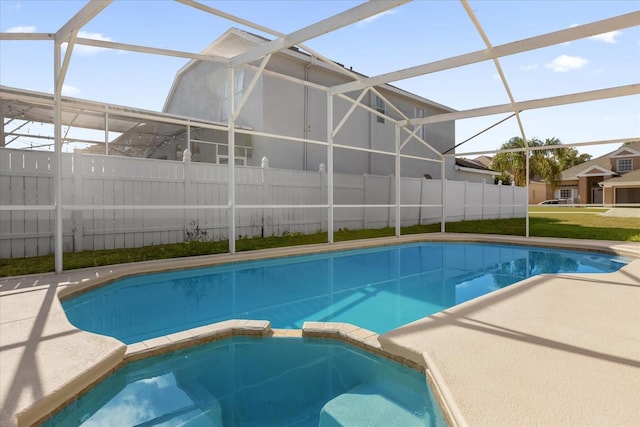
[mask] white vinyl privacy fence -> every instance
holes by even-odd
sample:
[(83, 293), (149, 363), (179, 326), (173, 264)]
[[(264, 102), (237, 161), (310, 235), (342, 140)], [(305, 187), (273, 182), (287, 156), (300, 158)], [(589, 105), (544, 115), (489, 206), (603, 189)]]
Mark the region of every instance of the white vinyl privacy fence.
[[(190, 239), (228, 239), (228, 194), (226, 165), (108, 156), (62, 153), (63, 251), (98, 250), (175, 243)], [(327, 231), (327, 173), (251, 167), (236, 167), (236, 238)], [(53, 206), (54, 154), (46, 152), (0, 149), (0, 259), (50, 254), (54, 252), (55, 215)], [(394, 227), (396, 212), (395, 177), (385, 176), (334, 174), (334, 230)], [(520, 187), (452, 181), (445, 181), (446, 221), (524, 217), (526, 208), (526, 190)], [(442, 213), (442, 183), (438, 180), (401, 178), (401, 226), (441, 222)]]

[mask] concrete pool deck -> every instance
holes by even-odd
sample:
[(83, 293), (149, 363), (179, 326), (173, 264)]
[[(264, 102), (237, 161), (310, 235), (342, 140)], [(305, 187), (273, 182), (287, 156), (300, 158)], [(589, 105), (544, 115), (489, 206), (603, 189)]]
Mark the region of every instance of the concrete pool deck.
[[(461, 425), (640, 425), (640, 259), (636, 259), (618, 272), (594, 276), (577, 274), (549, 275), (535, 277), (421, 320), (378, 337), (382, 349), (428, 368), (444, 396), (456, 422)], [(48, 274), (0, 279), (0, 425), (30, 425), (118, 366), (125, 357), (127, 346), (114, 339), (81, 331), (68, 323), (56, 293), (71, 285), (78, 287), (137, 273), (290, 255), (382, 245), (434, 240), (532, 244), (571, 249), (600, 250), (640, 258), (640, 245), (635, 243), (457, 234), (429, 234), (280, 249), (113, 266)], [(157, 345), (167, 345), (167, 339), (159, 339)]]

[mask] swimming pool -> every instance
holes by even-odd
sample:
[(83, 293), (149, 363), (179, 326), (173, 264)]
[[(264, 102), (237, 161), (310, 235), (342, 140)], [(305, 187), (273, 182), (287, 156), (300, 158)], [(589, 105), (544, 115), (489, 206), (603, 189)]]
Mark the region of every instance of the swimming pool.
[(618, 269), (630, 260), (618, 256), (596, 253), (511, 245), (467, 243), (426, 242), (229, 264), (212, 267), (145, 275), (126, 278), (64, 301), (63, 307), (71, 323), (84, 330), (115, 337), (128, 344), (227, 319), (250, 319), (269, 320), (274, 328), (301, 328), (304, 321), (334, 321), (351, 323), (378, 333), (383, 333), (413, 321), (538, 274), (575, 272), (586, 273), (610, 272)]
[(255, 338), (237, 337), (194, 347), (130, 363), (119, 369), (46, 422), (44, 426), (148, 426), (153, 425), (226, 426), (316, 426), (331, 427), (340, 425), (431, 426), (445, 426), (444, 416), (426, 383), (424, 374), (391, 361), (336, 341), (316, 339), (286, 338)]

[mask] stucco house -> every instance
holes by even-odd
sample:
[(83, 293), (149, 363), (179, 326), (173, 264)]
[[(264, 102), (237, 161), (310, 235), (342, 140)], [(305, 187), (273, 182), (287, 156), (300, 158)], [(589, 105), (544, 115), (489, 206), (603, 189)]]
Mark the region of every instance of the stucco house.
[[(311, 86), (305, 86), (293, 81), (280, 78), (269, 72), (273, 71), (301, 81), (306, 81), (325, 86), (347, 82), (351, 79), (325, 63), (293, 47), (273, 55), (266, 65), (265, 72), (251, 91), (236, 122), (237, 128), (255, 132), (236, 134), (236, 164), (259, 166), (263, 157), (267, 157), (270, 167), (299, 170), (317, 170), (321, 164), (327, 162), (327, 149), (322, 145), (266, 136), (259, 134), (276, 134), (316, 141), (327, 141), (327, 93)], [(234, 91), (236, 105), (240, 104), (256, 72), (255, 67), (236, 70), (233, 88), (228, 87), (228, 70), (225, 65), (214, 62), (192, 60), (178, 71), (162, 111), (172, 114), (223, 123), (228, 120), (228, 95), (230, 90)], [(393, 151), (395, 136), (395, 124), (362, 108), (356, 108), (334, 138), (334, 144), (383, 151)], [(452, 112), (452, 109), (390, 85), (386, 84), (376, 87), (382, 98), (370, 91), (361, 102), (371, 108), (395, 118), (402, 118), (396, 108), (409, 118)], [(394, 156), (361, 151), (334, 148), (334, 171), (340, 173), (390, 175), (394, 173)], [(219, 163), (227, 163), (227, 132), (202, 129), (192, 138), (192, 160)], [(266, 39), (232, 27), (206, 48), (203, 52), (225, 57), (232, 57), (264, 43)], [(455, 122), (446, 122), (420, 127), (416, 133), (441, 154), (455, 145)], [(419, 177), (427, 175), (439, 180), (441, 173), (440, 164), (409, 158), (402, 158), (402, 176)], [(177, 159), (186, 145), (178, 137), (155, 148), (150, 156), (156, 158)], [(423, 144), (412, 142), (403, 149), (403, 154), (437, 159), (437, 155)], [(334, 127), (351, 107), (351, 102), (334, 96)], [(454, 167), (455, 159), (450, 157), (446, 159), (445, 171), (447, 179), (461, 179)], [(347, 94), (354, 100), (359, 93)], [(385, 97), (393, 107), (384, 102)]]
[[(543, 180), (538, 177), (534, 177), (529, 180), (528, 197), (528, 204), (537, 204), (546, 200), (553, 199), (554, 197), (554, 188), (548, 184)], [(489, 169), (491, 169), (493, 157), (484, 155), (473, 158), (473, 162), (484, 166)], [(500, 175), (500, 173), (494, 171), (496, 177)]]
[(455, 169), (457, 172), (459, 177), (463, 180), (471, 182), (483, 182), (491, 184), (495, 183), (496, 178), (500, 176), (500, 172), (495, 171), (490, 168), (490, 166), (481, 161), (477, 161), (477, 159), (457, 158), (455, 160)]
[(615, 204), (640, 203), (640, 140), (620, 147), (614, 151), (592, 160), (566, 170), (562, 174), (561, 184), (555, 189), (555, 198), (565, 200), (569, 203), (582, 204)]

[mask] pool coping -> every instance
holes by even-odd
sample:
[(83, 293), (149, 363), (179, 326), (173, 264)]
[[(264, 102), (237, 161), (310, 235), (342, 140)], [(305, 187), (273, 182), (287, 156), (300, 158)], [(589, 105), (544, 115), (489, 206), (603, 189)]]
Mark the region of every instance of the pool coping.
[(615, 254), (623, 256), (640, 257), (640, 250), (634, 250), (634, 243), (608, 241), (528, 237), (523, 244), (521, 236), (509, 236), (466, 234), (432, 233), (347, 241), (330, 244), (319, 244), (241, 252), (230, 254), (219, 254), (117, 265), (118, 269), (103, 277), (93, 277), (85, 281), (59, 289), (58, 296), (62, 301), (124, 278), (143, 274), (167, 272), (185, 269), (194, 269), (234, 263), (313, 254), (329, 253), (338, 251), (423, 242), (448, 242), (493, 243), (511, 245), (524, 245)]
[(395, 362), (424, 374), (427, 386), (448, 424), (452, 426), (461, 426), (461, 416), (455, 407), (451, 407), (444, 398), (439, 382), (435, 380), (433, 374), (422, 364), (385, 350), (378, 340), (379, 334), (346, 322), (304, 322), (302, 329), (272, 329), (270, 321), (262, 320), (230, 319), (127, 345), (124, 353), (115, 365), (106, 370), (101, 366), (96, 366), (89, 371), (85, 371), (79, 379), (90, 378), (91, 382), (78, 391), (75, 386), (73, 394), (69, 393), (65, 400), (61, 402), (57, 399), (42, 406), (47, 412), (33, 410), (29, 415), (29, 424), (40, 424), (54, 416), (79, 397), (119, 369), (132, 362), (213, 342), (225, 340), (234, 337), (249, 337), (264, 338), (268, 337), (300, 339), (318, 339), (339, 341)]
[[(8, 317), (2, 309), (2, 332), (10, 331), (10, 327), (24, 323), (25, 332), (3, 334), (0, 354), (13, 365), (13, 372), (4, 372), (0, 379), (1, 402), (12, 401), (7, 412), (3, 407), (0, 421), (9, 425), (30, 425), (50, 412), (54, 406), (75, 396), (121, 364), (125, 359), (130, 360), (145, 349), (132, 344), (132, 350), (115, 339), (77, 330), (66, 320), (59, 300), (127, 276), (186, 268), (195, 268), (227, 263), (381, 246), (433, 241), (490, 243), (541, 246), (552, 248), (575, 249), (617, 254), (634, 258), (640, 258), (640, 244), (636, 243), (545, 238), (524, 238), (517, 236), (506, 236), (435, 233), (431, 234), (361, 240), (327, 244), (291, 247), (221, 255), (215, 255), (112, 266), (101, 269), (86, 269), (72, 273), (78, 279), (73, 283), (64, 275), (46, 275), (46, 285), (0, 293), (0, 303), (9, 308), (10, 301), (27, 302), (30, 308), (23, 313), (18, 309), (9, 310)], [(70, 338), (63, 336), (52, 339), (45, 335), (29, 334), (38, 325), (44, 333), (44, 324), (52, 321), (64, 328), (63, 332), (89, 344), (105, 347), (102, 355), (93, 354), (93, 359), (86, 358), (73, 373), (55, 371), (65, 368), (57, 362), (38, 364), (38, 360), (30, 361), (30, 352), (38, 348), (39, 352), (67, 351)], [(460, 425), (467, 425), (436, 364), (424, 358), (418, 364), (427, 368), (428, 379), (436, 385), (441, 400), (449, 412), (449, 423)], [(34, 367), (40, 376), (42, 395), (26, 396), (25, 391), (30, 379), (25, 377), (23, 363), (36, 363)], [(328, 334), (349, 341), (349, 332), (331, 325), (321, 326), (310, 324), (306, 334)], [(361, 340), (368, 349), (382, 347), (375, 333)], [(12, 279), (17, 283), (38, 282), (43, 275), (1, 279), (5, 283)], [(162, 337), (142, 344), (148, 348), (170, 344), (164, 338), (175, 344), (170, 338)], [(47, 306), (47, 311), (38, 311), (43, 299), (48, 298), (52, 291), (59, 296)], [(396, 357), (405, 358), (390, 347), (383, 351)], [(628, 265), (640, 266), (640, 259), (637, 259)], [(2, 378), (10, 377), (14, 374), (10, 381)]]

